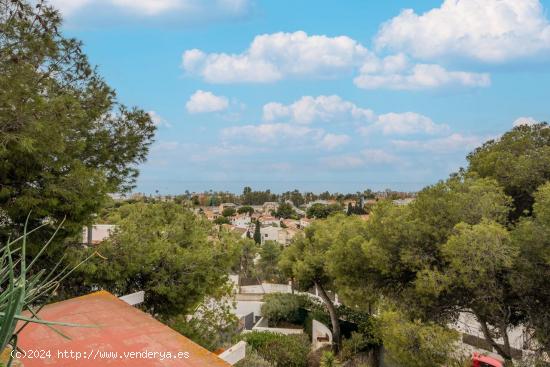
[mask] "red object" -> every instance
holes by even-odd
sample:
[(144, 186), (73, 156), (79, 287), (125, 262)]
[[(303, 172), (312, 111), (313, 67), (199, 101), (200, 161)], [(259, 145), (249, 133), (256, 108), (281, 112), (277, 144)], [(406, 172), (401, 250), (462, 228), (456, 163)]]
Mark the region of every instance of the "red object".
[[(64, 338), (46, 326), (32, 323), (27, 325), (19, 335), (17, 347), (30, 354), (26, 357), (17, 358), (27, 367), (51, 366), (68, 367), (106, 366), (111, 367), (133, 366), (146, 367), (202, 367), (206, 366), (219, 367), (229, 367), (230, 365), (213, 354), (145, 313), (105, 291), (101, 291), (45, 306), (39, 313), (39, 317), (44, 320), (74, 323), (100, 326), (91, 328), (54, 326), (71, 340)], [(130, 358), (130, 352), (135, 354)], [(71, 350), (73, 355), (68, 355)], [(171, 358), (167, 357), (171, 352)]]
[(494, 358), (479, 354), (480, 353), (474, 353), (473, 357), (472, 358), (472, 367), (503, 367), (503, 363), (500, 361)]

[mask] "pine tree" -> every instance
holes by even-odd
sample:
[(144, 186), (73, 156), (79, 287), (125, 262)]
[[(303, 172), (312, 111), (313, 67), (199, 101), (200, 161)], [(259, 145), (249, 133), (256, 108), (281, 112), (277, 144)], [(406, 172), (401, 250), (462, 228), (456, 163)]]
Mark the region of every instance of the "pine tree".
[(254, 240), (257, 244), (261, 244), (261, 237), (260, 226), (260, 222), (258, 221), (256, 221), (255, 229), (253, 238)]

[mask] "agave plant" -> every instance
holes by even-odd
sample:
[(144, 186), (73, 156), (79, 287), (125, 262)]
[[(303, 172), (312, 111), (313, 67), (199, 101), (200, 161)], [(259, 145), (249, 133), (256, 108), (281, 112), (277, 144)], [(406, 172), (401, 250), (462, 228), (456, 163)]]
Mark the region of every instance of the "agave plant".
[[(69, 326), (88, 327), (93, 326), (41, 320), (38, 315), (39, 311), (47, 302), (40, 302), (40, 300), (48, 299), (59, 286), (61, 282), (83, 263), (96, 254), (94, 253), (71, 269), (68, 265), (62, 268), (63, 257), (49, 272), (44, 269), (30, 272), (33, 266), (55, 237), (61, 226), (62, 222), (52, 236), (42, 247), (36, 256), (27, 264), (26, 255), (27, 239), (31, 233), (41, 228), (46, 224), (29, 231), (26, 223), (22, 235), (14, 240), (8, 239), (7, 243), (0, 248), (0, 335), (0, 353), (7, 347), (17, 348), (17, 335), (30, 322), (43, 324), (51, 328), (63, 337), (69, 338), (53, 327), (57, 326)], [(24, 322), (17, 328), (18, 321)], [(10, 358), (8, 367), (13, 360)]]

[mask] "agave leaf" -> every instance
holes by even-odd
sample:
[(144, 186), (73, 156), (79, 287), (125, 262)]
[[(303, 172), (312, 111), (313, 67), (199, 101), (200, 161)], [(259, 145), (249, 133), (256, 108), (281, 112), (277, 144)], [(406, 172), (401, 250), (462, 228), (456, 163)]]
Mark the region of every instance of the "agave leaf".
[[(31, 317), (26, 317), (19, 314), (17, 315), (13, 315), (13, 318), (17, 320), (26, 321), (39, 324), (48, 325), (52, 325), (72, 327), (92, 328), (96, 328), (101, 327), (101, 325), (95, 324), (83, 324), (71, 323), (63, 322), (49, 321), (38, 319)], [(0, 312), (0, 317), (2, 317), (6, 315), (6, 313), (2, 312)]]

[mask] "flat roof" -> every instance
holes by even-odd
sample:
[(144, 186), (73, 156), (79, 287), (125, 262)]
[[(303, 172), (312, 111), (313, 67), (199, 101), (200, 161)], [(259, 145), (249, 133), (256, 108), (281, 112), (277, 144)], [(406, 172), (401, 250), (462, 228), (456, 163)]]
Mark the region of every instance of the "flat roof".
[[(41, 358), (20, 358), (25, 367), (46, 366), (78, 367), (95, 366), (136, 366), (151, 367), (155, 366), (194, 367), (210, 366), (217, 367), (226, 367), (231, 366), (212, 353), (137, 308), (133, 307), (106, 291), (101, 291), (47, 305), (40, 311), (39, 316), (42, 320), (76, 323), (86, 325), (92, 324), (99, 326), (92, 328), (57, 326), (54, 327), (71, 339), (68, 340), (46, 326), (34, 323), (28, 324), (19, 335), (18, 347), (24, 351), (33, 350), (49, 352), (50, 358), (43, 353)], [(73, 357), (64, 357), (64, 351), (74, 351)], [(80, 358), (76, 358), (76, 353), (80, 353)]]

